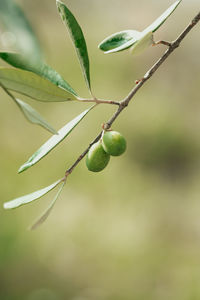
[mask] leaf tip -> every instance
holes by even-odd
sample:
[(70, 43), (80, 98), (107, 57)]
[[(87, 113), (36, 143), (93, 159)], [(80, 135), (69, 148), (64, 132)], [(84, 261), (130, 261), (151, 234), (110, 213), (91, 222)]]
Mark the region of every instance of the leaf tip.
[(104, 52), (104, 53), (108, 53), (107, 52), (104, 47), (104, 43), (100, 42), (102, 43), (98, 44), (98, 49)]
[(18, 170), (18, 174), (22, 173), (24, 171), (30, 167), (32, 165), (30, 164), (25, 164), (27, 163), (24, 164), (21, 166), (20, 167)]
[(3, 203), (3, 208), (5, 209), (9, 209), (9, 207), (8, 202), (4, 202), (6, 203)]
[(98, 46), (99, 49), (103, 51), (102, 43), (99, 43)]
[(60, 134), (53, 128), (52, 127), (49, 131), (53, 134), (56, 135)]
[(37, 227), (37, 225), (36, 227), (34, 223), (33, 225), (31, 225), (26, 229), (29, 231), (34, 231)]
[(65, 4), (59, 0), (56, 0), (56, 4), (58, 8), (63, 5)]
[(3, 203), (3, 208), (7, 210), (8, 209), (12, 209), (18, 207), (18, 205), (16, 206), (17, 205), (13, 205), (13, 200), (6, 202)]

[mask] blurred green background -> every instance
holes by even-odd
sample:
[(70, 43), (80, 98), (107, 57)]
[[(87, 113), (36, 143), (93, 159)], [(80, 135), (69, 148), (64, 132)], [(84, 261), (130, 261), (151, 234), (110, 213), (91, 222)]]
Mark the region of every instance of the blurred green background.
[[(200, 138), (200, 103), (199, 99), (200, 61), (199, 24), (184, 41), (152, 78), (140, 91), (114, 124), (113, 129), (118, 130), (126, 137), (128, 146), (127, 152), (121, 158), (112, 158), (107, 168), (101, 173), (91, 173), (87, 171), (84, 161), (75, 169), (48, 220), (38, 230), (31, 232), (26, 229), (45, 208), (54, 195), (54, 191), (34, 203), (12, 211), (5, 211), (1, 207), (0, 250), (0, 299), (5, 300), (165, 300), (200, 300)], [(161, 55), (165, 50), (164, 46), (153, 47), (140, 56), (135, 57), (126, 52), (110, 55), (105, 55), (97, 49), (98, 43), (107, 36), (115, 32), (126, 29), (142, 30), (163, 12), (174, 1), (120, 0), (77, 0), (65, 2), (76, 16), (84, 31), (90, 56), (92, 85), (95, 95), (101, 98), (120, 100), (130, 91), (136, 79), (140, 78)], [(1, 102), (0, 119), (1, 146), (0, 150), (1, 184), (0, 193), (1, 205), (12, 198), (26, 194), (50, 184), (62, 176), (65, 171), (98, 133), (103, 122), (107, 121), (114, 111), (115, 107), (102, 105), (88, 115), (69, 137), (37, 165), (21, 175), (17, 175), (17, 168), (27, 160), (36, 149), (49, 138), (50, 134), (39, 127), (29, 124), (5, 93), (0, 91)], [(85, 97), (89, 96), (69, 36), (58, 15), (54, 0), (20, 0), (19, 2), (32, 24), (43, 46), (46, 60), (49, 64), (62, 74), (78, 93)], [(199, 10), (199, 1), (184, 1), (174, 13), (155, 35), (155, 39), (174, 40)], [(45, 104), (26, 98), (57, 130), (85, 109), (89, 105), (73, 103)], [(1, 51), (4, 46), (1, 39)]]

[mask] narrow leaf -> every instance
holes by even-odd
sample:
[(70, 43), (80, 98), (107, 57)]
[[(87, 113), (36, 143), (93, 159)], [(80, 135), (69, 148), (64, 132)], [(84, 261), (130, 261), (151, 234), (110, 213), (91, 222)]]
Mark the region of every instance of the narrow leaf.
[(124, 30), (126, 31), (117, 32), (106, 38), (99, 44), (98, 48), (106, 53), (120, 52), (119, 51), (125, 50), (135, 44), (141, 37), (141, 32), (139, 32), (135, 30)]
[(146, 33), (151, 32), (155, 32), (167, 19), (173, 12), (175, 10), (182, 0), (179, 0), (177, 1), (172, 5), (157, 19), (149, 26), (143, 31)]
[(72, 89), (72, 88), (62, 77), (62, 76), (49, 66), (45, 64), (41, 61), (36, 61), (30, 57), (29, 59), (25, 56), (17, 53), (7, 52), (0, 52), (0, 58), (2, 59), (11, 65), (17, 68), (32, 72), (42, 77), (47, 79), (57, 86), (62, 87), (62, 88), (75, 96), (77, 96), (76, 92)]
[(34, 124), (37, 124), (43, 127), (49, 131), (54, 134), (57, 134), (57, 131), (49, 124), (44, 119), (37, 111), (28, 104), (19, 99), (15, 98), (17, 104), (24, 115), (28, 120), (29, 121)]
[(26, 55), (30, 57), (33, 56), (36, 60), (41, 58), (42, 54), (40, 44), (28, 20), (19, 5), (13, 0), (0, 0), (0, 20), (4, 25), (7, 32), (12, 32), (14, 37), (13, 44), (13, 50), (18, 50)]
[(87, 114), (94, 106), (91, 107), (83, 112), (59, 130), (57, 135), (54, 135), (44, 144), (28, 159), (28, 161), (21, 166), (18, 171), (20, 173), (29, 168), (35, 164), (39, 161), (45, 156), (53, 149), (63, 140), (68, 136), (71, 132)]
[(39, 75), (30, 72), (17, 69), (6, 68), (0, 67), (0, 80), (5, 87), (9, 90), (12, 90), (30, 97), (37, 100), (47, 102), (62, 102), (75, 99), (75, 96), (62, 88), (58, 87), (48, 80), (39, 76)]
[(87, 48), (85, 39), (81, 28), (76, 19), (69, 9), (67, 8), (65, 4), (58, 0), (56, 1), (58, 9), (58, 10), (63, 21), (67, 27), (71, 36), (74, 45), (81, 65), (82, 71), (86, 81), (87, 87), (88, 85), (89, 90), (91, 90), (90, 79), (89, 60)]
[(59, 180), (49, 186), (46, 187), (30, 194), (20, 197), (4, 203), (4, 209), (11, 209), (16, 208), (22, 205), (27, 204), (42, 197), (43, 196), (53, 189), (60, 183), (61, 183), (62, 179)]
[(53, 200), (49, 206), (43, 213), (34, 223), (30, 228), (30, 230), (34, 230), (36, 229), (45, 222), (52, 210), (62, 190), (65, 184), (65, 182), (63, 182), (58, 191)]
[(152, 32), (149, 32), (142, 37), (144, 38), (142, 38), (133, 45), (130, 50), (132, 54), (137, 55), (144, 51), (147, 48), (151, 45), (153, 44), (153, 36)]

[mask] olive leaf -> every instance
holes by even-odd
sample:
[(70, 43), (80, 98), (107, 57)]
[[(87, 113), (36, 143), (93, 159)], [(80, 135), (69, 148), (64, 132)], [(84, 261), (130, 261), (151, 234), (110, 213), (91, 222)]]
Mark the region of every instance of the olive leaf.
[(35, 109), (28, 104), (21, 100), (17, 98), (15, 98), (16, 103), (24, 115), (27, 119), (29, 121), (34, 124), (37, 124), (41, 126), (49, 131), (54, 134), (57, 134), (57, 131), (46, 121), (44, 119)]
[(131, 53), (136, 54), (137, 54), (146, 48), (153, 43), (153, 37), (152, 33), (156, 31), (167, 19), (173, 12), (175, 10), (182, 0), (178, 0), (172, 5), (158, 18), (149, 26), (144, 30), (145, 31), (140, 32), (133, 30), (127, 30), (116, 33), (108, 37), (101, 42), (98, 47), (106, 53), (111, 53), (118, 52), (124, 50), (125, 50), (131, 47)]
[(0, 82), (9, 90), (15, 91), (19, 93), (30, 97), (37, 100), (47, 102), (62, 102), (77, 99), (73, 94), (66, 90), (57, 86), (48, 80), (38, 75), (31, 72), (22, 70), (0, 67)]
[(35, 230), (36, 229), (45, 222), (48, 217), (50, 214), (60, 194), (65, 184), (65, 182), (63, 182), (60, 187), (58, 191), (52, 201), (48, 207), (43, 213), (34, 223), (29, 229), (31, 230)]
[(149, 32), (147, 33), (130, 48), (130, 52), (135, 55), (137, 55), (144, 51), (147, 48), (151, 45), (153, 44), (153, 33), (151, 32)]
[(79, 123), (88, 113), (94, 106), (93, 106), (83, 112), (72, 120), (59, 130), (57, 135), (54, 135), (45, 143), (29, 158), (27, 162), (26, 162), (19, 168), (18, 172), (20, 173), (24, 171), (34, 165), (50, 152), (52, 150), (62, 141), (68, 136), (71, 132)]
[(126, 30), (124, 31), (118, 32), (114, 34), (113, 34), (105, 39), (98, 45), (99, 49), (100, 49), (106, 53), (118, 52), (129, 48), (130, 47), (136, 42), (140, 39), (142, 33), (135, 30)]
[(13, 46), (15, 50), (18, 50), (28, 57), (34, 57), (35, 60), (40, 60), (42, 55), (40, 44), (29, 22), (19, 5), (15, 1), (11, 0), (0, 0), (0, 20), (5, 27), (6, 31), (12, 33), (14, 38), (13, 41), (14, 45)]
[(81, 28), (76, 19), (69, 9), (67, 8), (65, 4), (58, 0), (56, 0), (58, 10), (61, 17), (68, 29), (70, 34), (77, 53), (80, 63), (85, 80), (89, 90), (91, 90), (90, 77), (90, 72), (89, 59), (86, 42)]
[(21, 100), (14, 97), (5, 87), (2, 83), (3, 82), (0, 82), (0, 86), (15, 103), (19, 108), (28, 121), (29, 121), (34, 124), (37, 124), (41, 126), (49, 131), (54, 134), (57, 134), (57, 131), (49, 124), (44, 119), (37, 111), (28, 104)]
[(53, 189), (59, 184), (62, 182), (62, 179), (59, 179), (59, 180), (48, 186), (42, 189), (36, 191), (30, 194), (28, 194), (24, 196), (17, 198), (14, 199), (10, 201), (4, 203), (4, 209), (13, 209), (19, 207), (19, 206), (27, 204), (42, 197), (43, 196)]
[(60, 74), (59, 74), (52, 68), (48, 65), (41, 61), (35, 61), (35, 59), (29, 58), (29, 59), (24, 55), (18, 54), (20, 53), (4, 52), (0, 52), (0, 58), (2, 59), (14, 67), (24, 70), (32, 72), (50, 81), (57, 86), (62, 88), (67, 91), (71, 94), (77, 97), (76, 93), (68, 83), (64, 80)]
[(149, 26), (144, 30), (145, 33), (150, 32), (155, 32), (167, 19), (173, 12), (175, 10), (182, 0), (179, 0), (177, 1), (173, 4), (158, 18)]

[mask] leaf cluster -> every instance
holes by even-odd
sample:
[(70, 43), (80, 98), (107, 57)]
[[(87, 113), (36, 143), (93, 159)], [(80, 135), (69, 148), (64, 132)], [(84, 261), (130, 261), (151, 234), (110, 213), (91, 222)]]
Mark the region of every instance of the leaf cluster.
[[(55, 70), (51, 66), (47, 65), (43, 59), (41, 48), (32, 28), (20, 7), (12, 0), (1, 0), (0, 5), (0, 16), (5, 26), (16, 35), (17, 39), (15, 47), (15, 51), (0, 52), (0, 58), (13, 67), (0, 67), (0, 86), (16, 104), (27, 119), (34, 124), (38, 124), (49, 131), (53, 134), (19, 169), (19, 174), (37, 163), (51, 151), (71, 133), (73, 129), (77, 126), (96, 104), (101, 103), (93, 94), (91, 87), (90, 72), (90, 65), (87, 47), (83, 32), (75, 17), (66, 5), (59, 0), (56, 0), (58, 11), (63, 22), (67, 28), (76, 51), (83, 75), (90, 94), (92, 98), (88, 100), (80, 97), (65, 79)], [(172, 5), (157, 19), (149, 26), (141, 32), (134, 30), (126, 30), (113, 34), (102, 41), (99, 45), (99, 49), (107, 53), (119, 52), (128, 49), (134, 54), (139, 53), (150, 45), (154, 44), (153, 33), (163, 24), (176, 8), (182, 0), (178, 0)], [(28, 104), (13, 95), (12, 92), (16, 92), (22, 95), (25, 95), (36, 101), (51, 102), (80, 101), (91, 102), (95, 103), (57, 131), (33, 108)], [(64, 178), (58, 180), (49, 186), (41, 189), (35, 192), (4, 203), (4, 209), (12, 209), (31, 202), (40, 198), (55, 188), (59, 185), (60, 187), (56, 195), (50, 205), (44, 213), (31, 228), (34, 229), (46, 220), (65, 184), (68, 173), (66, 173)], [(111, 101), (109, 103), (117, 104)]]

